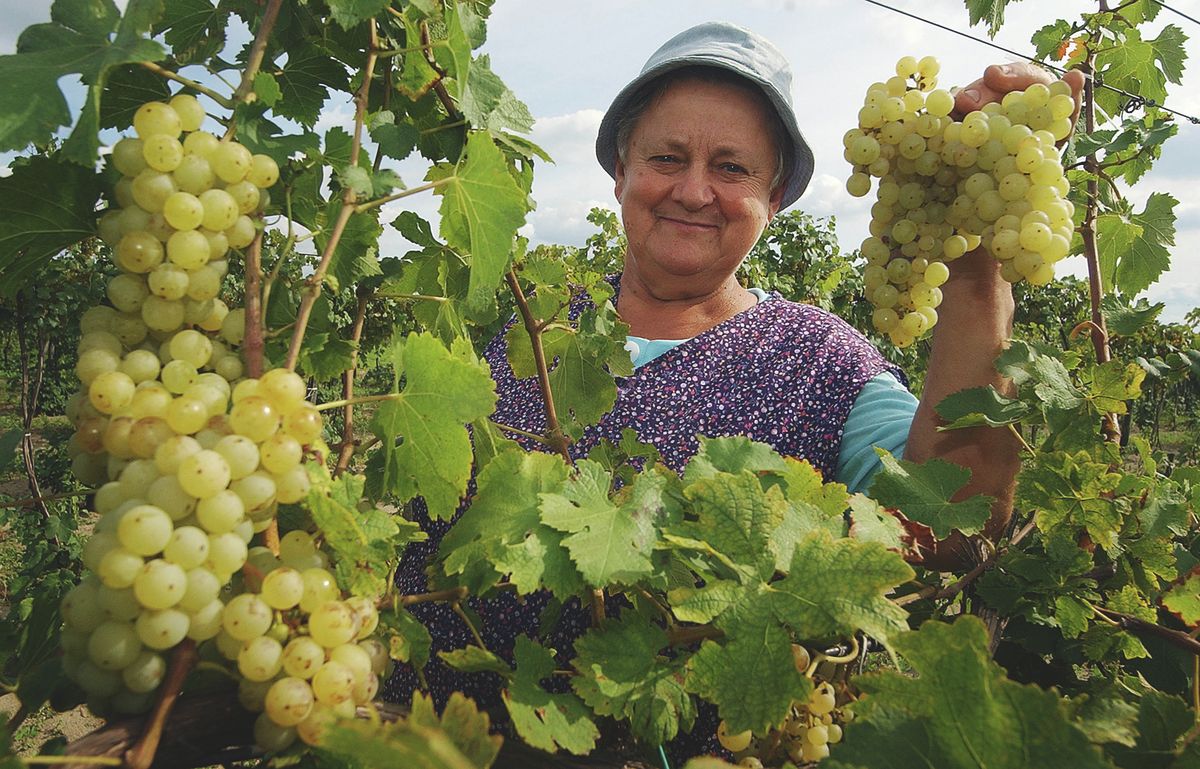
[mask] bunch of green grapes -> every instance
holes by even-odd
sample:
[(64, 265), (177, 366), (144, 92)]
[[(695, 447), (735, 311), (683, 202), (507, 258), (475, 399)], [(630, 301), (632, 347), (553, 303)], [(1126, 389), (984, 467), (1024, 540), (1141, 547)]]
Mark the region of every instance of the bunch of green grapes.
[(197, 129), (205, 114), (192, 96), (176, 96), (170, 103), (148, 102), (134, 116), (139, 139), (122, 139), (113, 150), (114, 162), (125, 175), (115, 194), (124, 207), (101, 216), (101, 233), (112, 243), (121, 272), (107, 285), (108, 304), (91, 308), (82, 315), (77, 374), (83, 387), (67, 406), (75, 431), (69, 444), (76, 476), (96, 488), (93, 504), (99, 519), (82, 552), (86, 575), (62, 601), (64, 670), (86, 692), (94, 712), (139, 712), (148, 708), (166, 669), (165, 653), (183, 640), (215, 641), (225, 626), (225, 608), (242, 584), (252, 536), (271, 525), (278, 505), (302, 501), (311, 487), (304, 458), (325, 453), (322, 416), (306, 399), (307, 385), (295, 372), (274, 368), (257, 379), (246, 379), (238, 349), (244, 336), (244, 312), (228, 308), (219, 298), (229, 247), (240, 248), (254, 240), (257, 225), (248, 217), (262, 206), (264, 190), (279, 177), (274, 162)]
[[(820, 682), (814, 688), (806, 702), (794, 703), (786, 720), (778, 729), (777, 740), (771, 740), (794, 764), (808, 764), (818, 762), (830, 755), (830, 746), (842, 740), (842, 724), (852, 719), (851, 712), (838, 709), (835, 691), (829, 682)], [(731, 734), (723, 720), (718, 726), (717, 737), (720, 744), (736, 756), (739, 766), (749, 769), (763, 769), (764, 763), (758, 753), (760, 748), (751, 731)], [(804, 646), (793, 644), (793, 658), (798, 671), (806, 675), (811, 674), (811, 658)]]
[(1043, 286), (1054, 278), (1054, 264), (1069, 255), (1074, 227), (1074, 205), (1066, 198), (1069, 188), (1055, 143), (1070, 135), (1075, 104), (1067, 83), (1036, 84), (956, 120), (952, 116), (954, 96), (936, 87), (940, 65), (934, 57), (904, 57), (897, 64), (895, 77), (869, 87), (856, 127), (844, 135), (845, 157), (854, 167), (846, 189), (858, 198), (870, 192), (873, 178), (879, 179), (871, 212), (870, 236), (862, 242), (865, 292), (875, 308), (872, 324), (900, 347), (909, 345), (936, 325), (942, 285), (949, 277), (948, 263), (981, 245), (1001, 261), (1001, 275), (1010, 282), (1026, 281)]
[(235, 665), (240, 676), (239, 700), (247, 710), (259, 713), (254, 729), (257, 744), (272, 753), (291, 745), (297, 737), (309, 745), (320, 744), (325, 728), (334, 721), (355, 717), (356, 707), (372, 701), (390, 664), (387, 647), (374, 635), (379, 619), (375, 605), (364, 597), (344, 597), (327, 567), (329, 563), (309, 533), (294, 530), (282, 537), (279, 557), (264, 548), (256, 549), (246, 569), (246, 585), (257, 589), (233, 597), (225, 607), (222, 631), (214, 638), (217, 652)]

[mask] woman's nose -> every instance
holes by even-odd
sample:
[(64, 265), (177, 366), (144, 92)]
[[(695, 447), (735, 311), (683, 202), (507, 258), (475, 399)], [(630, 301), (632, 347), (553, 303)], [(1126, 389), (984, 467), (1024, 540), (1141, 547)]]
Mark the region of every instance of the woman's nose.
[(707, 168), (700, 164), (690, 164), (684, 171), (676, 177), (676, 181), (673, 191), (673, 199), (690, 210), (698, 210), (714, 202), (715, 196)]

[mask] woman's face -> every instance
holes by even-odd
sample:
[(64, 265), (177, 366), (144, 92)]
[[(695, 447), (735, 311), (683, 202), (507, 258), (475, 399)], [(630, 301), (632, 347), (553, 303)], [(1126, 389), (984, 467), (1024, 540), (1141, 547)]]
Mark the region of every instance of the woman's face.
[(778, 208), (783, 188), (771, 190), (778, 154), (771, 137), (768, 106), (753, 94), (733, 85), (686, 79), (674, 83), (649, 106), (633, 128), (624, 159), (616, 162), (615, 187), (629, 246), (625, 264), (656, 297), (665, 300), (703, 296), (716, 290), (734, 273)]

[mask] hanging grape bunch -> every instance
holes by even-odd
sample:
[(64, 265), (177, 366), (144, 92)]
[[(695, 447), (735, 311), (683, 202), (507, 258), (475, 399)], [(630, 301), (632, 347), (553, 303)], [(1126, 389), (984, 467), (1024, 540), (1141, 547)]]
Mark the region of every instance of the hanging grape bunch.
[(858, 198), (870, 193), (873, 177), (879, 180), (871, 213), (870, 234), (860, 248), (867, 265), (863, 274), (867, 299), (874, 305), (873, 324), (899, 347), (907, 347), (937, 324), (942, 285), (950, 275), (946, 264), (981, 245), (1001, 261), (1001, 274), (1007, 281), (1044, 285), (1054, 278), (1054, 264), (1069, 255), (1075, 207), (1066, 198), (1069, 188), (1055, 143), (1070, 135), (1074, 101), (1067, 83), (1035, 84), (954, 121), (954, 96), (936, 86), (940, 65), (934, 57), (899, 59), (894, 77), (869, 87), (856, 127), (844, 135), (845, 157), (854, 167), (846, 189)]
[(194, 96), (177, 95), (168, 103), (144, 103), (134, 115), (135, 137), (122, 138), (112, 149), (112, 163), (122, 175), (112, 194), (117, 204), (101, 215), (98, 228), (120, 271), (107, 286), (108, 305), (90, 308), (82, 317), (77, 371), (82, 387), (67, 409), (76, 431), (71, 442), (74, 472), (83, 482), (97, 486), (93, 504), (100, 518), (84, 549), (85, 577), (62, 601), (64, 670), (84, 690), (95, 713), (147, 711), (167, 669), (166, 653), (185, 639), (207, 644), (237, 667), (243, 705), (264, 713), (255, 724), (256, 738), (265, 749), (280, 749), (298, 736), (313, 742), (332, 718), (353, 716), (354, 706), (374, 697), (388, 657), (380, 642), (369, 637), (379, 621), (374, 606), (360, 598), (344, 600), (318, 544), (305, 531), (288, 532), (279, 557), (265, 548), (249, 548), (253, 535), (271, 526), (278, 505), (303, 501), (310, 487), (305, 456), (324, 454), (322, 416), (306, 398), (307, 384), (289, 369), (271, 369), (257, 379), (243, 378), (244, 309), (228, 307), (219, 296), (229, 256), (255, 240), (259, 216), (280, 173), (274, 160), (199, 129), (206, 114)]
[[(730, 733), (724, 720), (719, 723), (717, 733), (718, 743), (733, 754), (738, 766), (750, 769), (763, 769), (764, 763), (760, 755), (766, 745), (772, 750), (782, 750), (794, 764), (809, 764), (818, 762), (830, 756), (830, 746), (841, 741), (843, 733), (841, 725), (853, 719), (852, 711), (839, 709), (833, 685), (827, 681), (819, 681), (804, 702), (794, 702), (787, 718), (776, 734), (766, 741), (754, 739), (752, 732)], [(797, 670), (806, 675), (812, 675), (815, 668), (808, 650), (800, 644), (792, 644), (792, 651)]]

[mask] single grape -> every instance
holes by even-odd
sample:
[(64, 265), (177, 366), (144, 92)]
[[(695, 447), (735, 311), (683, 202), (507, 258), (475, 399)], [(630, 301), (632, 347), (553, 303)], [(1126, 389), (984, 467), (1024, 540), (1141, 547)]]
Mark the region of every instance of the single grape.
[(719, 742), (725, 749), (735, 753), (742, 751), (748, 748), (752, 739), (752, 733), (748, 730), (738, 733), (731, 734), (728, 730), (727, 723), (723, 720), (718, 724), (717, 733), (717, 737)]
[(287, 677), (274, 682), (266, 695), (265, 702), (266, 714), (279, 726), (295, 726), (308, 717), (312, 710), (315, 700), (312, 690), (306, 681), (293, 677)]
[(174, 95), (169, 101), (169, 105), (174, 109), (180, 120), (181, 130), (185, 132), (192, 132), (198, 130), (202, 124), (205, 117), (205, 110), (196, 97), (183, 93)]
[(271, 608), (256, 595), (247, 593), (236, 596), (226, 604), (223, 620), (224, 631), (232, 637), (244, 643), (264, 635), (270, 627), (273, 615)]

